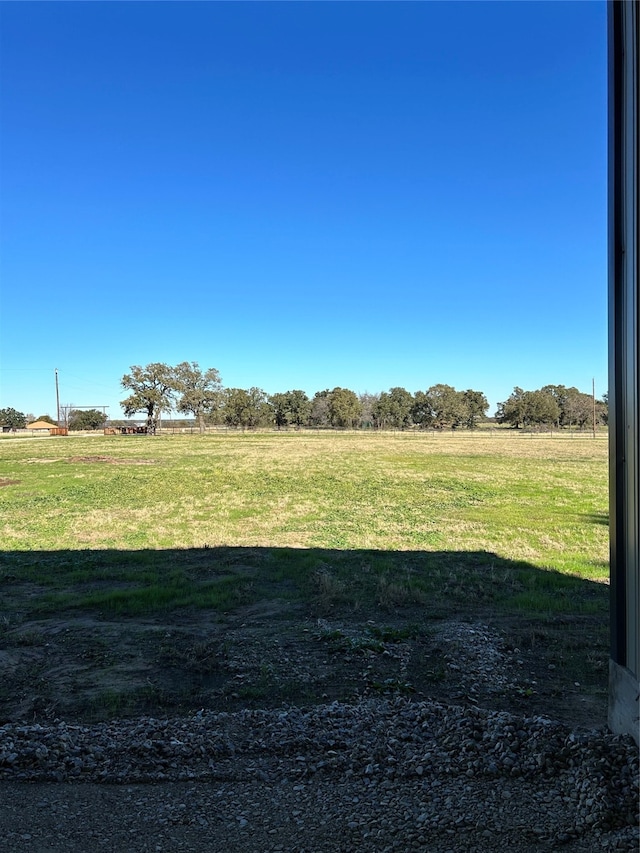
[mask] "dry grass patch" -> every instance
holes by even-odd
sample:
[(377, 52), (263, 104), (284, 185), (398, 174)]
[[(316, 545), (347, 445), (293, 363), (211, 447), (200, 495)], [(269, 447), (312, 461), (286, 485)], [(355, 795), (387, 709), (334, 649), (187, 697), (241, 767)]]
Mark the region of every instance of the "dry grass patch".
[(108, 456), (73, 456), (66, 459), (65, 461), (69, 463), (96, 463), (117, 464), (140, 465), (151, 465), (155, 464), (156, 460), (150, 459), (130, 459), (116, 458)]

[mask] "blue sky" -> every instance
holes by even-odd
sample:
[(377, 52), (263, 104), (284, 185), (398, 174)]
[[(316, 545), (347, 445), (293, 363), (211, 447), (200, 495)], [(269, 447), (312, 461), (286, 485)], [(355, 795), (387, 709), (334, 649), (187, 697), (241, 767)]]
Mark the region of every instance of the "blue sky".
[(225, 387), (260, 386), (270, 393), (301, 387), (309, 393), (337, 385), (374, 393), (400, 384), (413, 392), (439, 382), (485, 391), (493, 410), (518, 385), (530, 390), (551, 383), (606, 391), (606, 6), (604, 2), (226, 3), (1, 3), (0, 118), (0, 406), (55, 416), (54, 369), (58, 367), (62, 405), (109, 405), (111, 417), (120, 417), (121, 377), (135, 363), (193, 361), (219, 370)]

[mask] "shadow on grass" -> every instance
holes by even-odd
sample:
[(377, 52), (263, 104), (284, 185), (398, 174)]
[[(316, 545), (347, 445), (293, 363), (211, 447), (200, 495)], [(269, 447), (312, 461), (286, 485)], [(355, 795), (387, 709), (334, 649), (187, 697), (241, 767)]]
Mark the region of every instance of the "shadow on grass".
[(5, 552), (0, 554), (0, 720), (64, 718), (86, 720), (150, 713), (184, 713), (205, 706), (222, 710), (346, 700), (373, 693), (413, 695), (566, 718), (581, 722), (604, 721), (608, 648), (608, 586), (482, 552), (348, 550), (230, 547), (192, 549), (112, 551)]
[(5, 552), (0, 555), (0, 585), (6, 598), (19, 600), (20, 609), (35, 615), (86, 609), (103, 615), (150, 616), (190, 608), (229, 612), (260, 601), (275, 598), (299, 602), (314, 611), (328, 608), (365, 611), (417, 607), (432, 617), (464, 616), (478, 611), (536, 616), (546, 614), (573, 616), (605, 613), (608, 606), (608, 589), (604, 585), (481, 551), (400, 551), (230, 547), (133, 551), (91, 550), (40, 552)]
[(584, 517), (589, 521), (595, 524), (599, 524), (608, 527), (610, 522), (608, 513), (594, 513), (592, 514), (586, 514)]

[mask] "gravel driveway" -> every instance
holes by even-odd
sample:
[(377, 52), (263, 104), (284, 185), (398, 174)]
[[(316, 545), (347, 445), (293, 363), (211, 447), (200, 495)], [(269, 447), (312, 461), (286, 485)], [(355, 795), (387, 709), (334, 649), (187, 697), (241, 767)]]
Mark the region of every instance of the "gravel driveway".
[(534, 850), (601, 851), (638, 849), (638, 750), (630, 739), (611, 735), (604, 729), (579, 731), (542, 717), (521, 718), (508, 713), (400, 698), (367, 700), (353, 704), (333, 703), (308, 709), (250, 710), (228, 713), (199, 712), (189, 717), (163, 720), (148, 718), (83, 726), (60, 723), (41, 725), (8, 724), (0, 727), (0, 848), (12, 851), (82, 853), (88, 851), (220, 851), (244, 853), (352, 851), (509, 851), (517, 853)]

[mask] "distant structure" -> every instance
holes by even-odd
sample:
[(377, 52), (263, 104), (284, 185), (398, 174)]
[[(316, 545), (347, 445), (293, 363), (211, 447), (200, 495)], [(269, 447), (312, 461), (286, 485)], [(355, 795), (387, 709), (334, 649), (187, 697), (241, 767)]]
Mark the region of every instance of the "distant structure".
[(47, 421), (39, 420), (26, 425), (26, 429), (40, 432), (49, 431), (57, 427), (57, 424), (53, 424)]
[(638, 232), (640, 227), (639, 176), (640, 4), (632, 0), (608, 0), (609, 55), (609, 360), (611, 603), (611, 649), (609, 695), (609, 725), (613, 732), (630, 734), (640, 743), (639, 701), (640, 647), (640, 567), (639, 560), (640, 526), (639, 472), (640, 440), (638, 424), (640, 389), (638, 326), (639, 322), (639, 259)]

